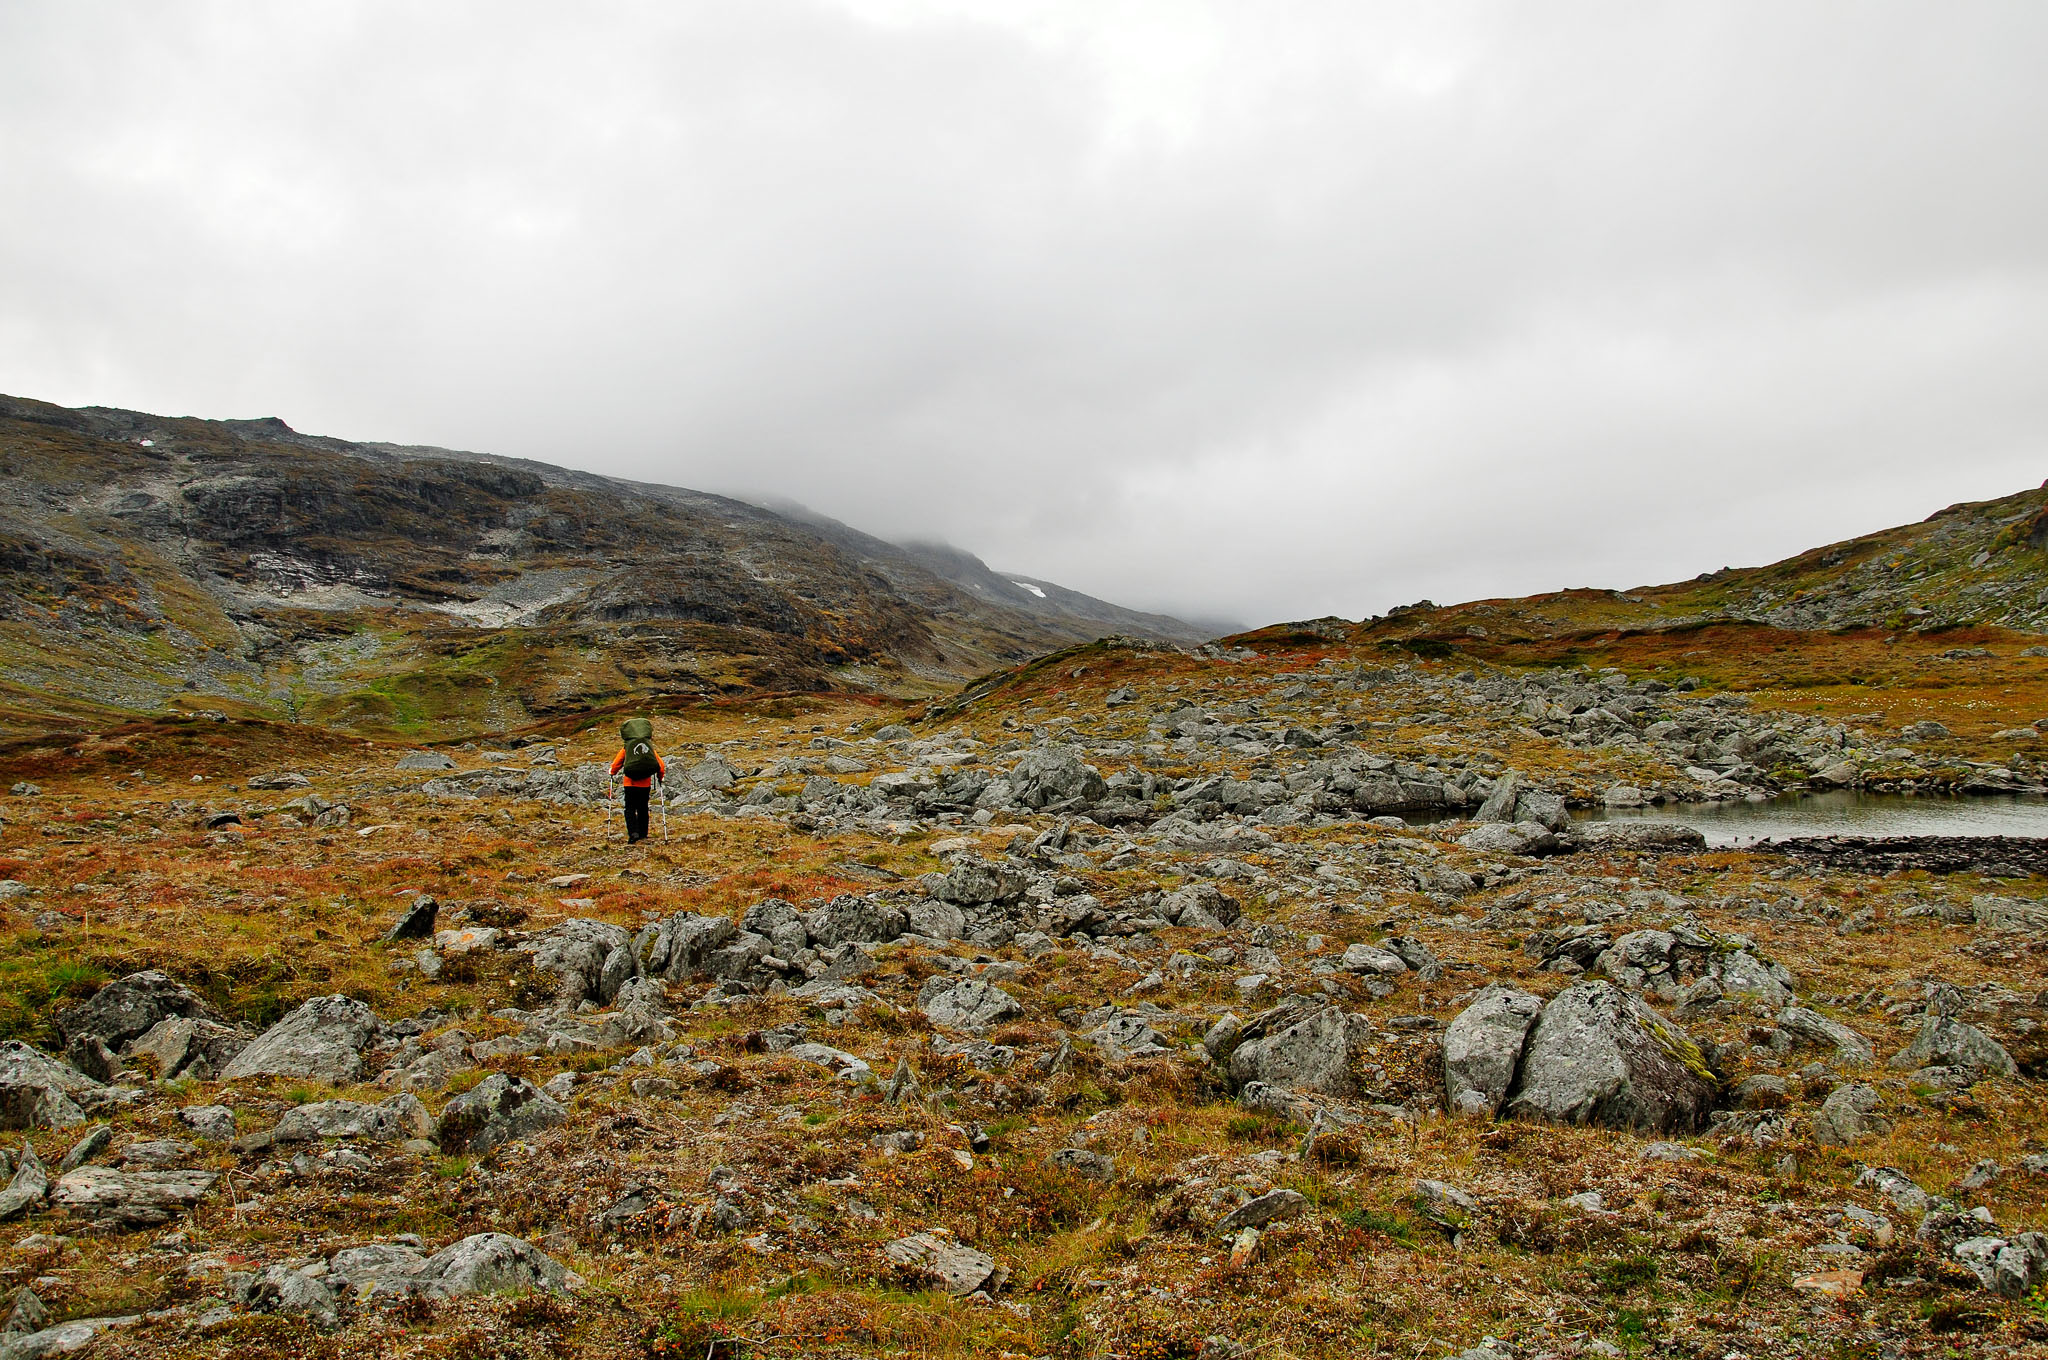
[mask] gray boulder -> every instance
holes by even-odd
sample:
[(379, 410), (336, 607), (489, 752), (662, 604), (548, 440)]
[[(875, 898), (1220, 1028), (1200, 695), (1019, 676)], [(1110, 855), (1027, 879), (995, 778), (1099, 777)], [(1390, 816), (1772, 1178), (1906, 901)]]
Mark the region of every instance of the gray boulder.
[(1481, 823), (1512, 823), (1515, 819), (1514, 813), (1517, 798), (1521, 790), (1521, 779), (1518, 772), (1510, 770), (1496, 779), (1492, 790), (1474, 815), (1474, 820)]
[(434, 1126), (434, 1139), (444, 1154), (483, 1154), (505, 1143), (525, 1138), (567, 1121), (567, 1111), (524, 1078), (493, 1074), (477, 1086), (447, 1102)]
[(1048, 1164), (1093, 1179), (1107, 1182), (1115, 1179), (1116, 1171), (1113, 1159), (1083, 1148), (1068, 1147), (1057, 1150), (1048, 1157)]
[(481, 1293), (504, 1295), (540, 1291), (567, 1295), (570, 1287), (570, 1275), (562, 1265), (530, 1242), (501, 1233), (489, 1232), (471, 1235), (437, 1252), (422, 1265), (414, 1278), (429, 1295), (452, 1297)]
[(1217, 931), (1226, 930), (1237, 924), (1242, 914), (1239, 904), (1212, 883), (1203, 882), (1188, 885), (1164, 896), (1158, 908), (1159, 914), (1169, 921), (1188, 929)]
[(232, 1081), (262, 1076), (320, 1080), (335, 1085), (353, 1084), (365, 1074), (361, 1053), (381, 1028), (379, 1020), (366, 1003), (338, 994), (310, 999), (250, 1043), (222, 1070), (221, 1081)]
[(160, 971), (150, 970), (132, 974), (100, 988), (91, 998), (58, 1014), (54, 1023), (67, 1042), (82, 1036), (96, 1037), (113, 1050), (169, 1017), (213, 1016), (211, 1011), (199, 996)]
[(1555, 1122), (1666, 1133), (1697, 1131), (1711, 1110), (1718, 1084), (1699, 1049), (1681, 1027), (1663, 1019), (1637, 998), (1604, 981), (1586, 979), (1568, 988), (1545, 1006), (1528, 1039), (1516, 1088), (1506, 1107), (1511, 1116)]
[(1108, 794), (1107, 785), (1097, 770), (1083, 762), (1078, 752), (1065, 745), (1050, 745), (1027, 752), (1008, 775), (1014, 802), (1035, 809), (1072, 802), (1084, 804), (1098, 802)]
[(702, 979), (710, 976), (710, 959), (738, 933), (732, 921), (724, 917), (682, 912), (669, 917), (657, 926), (645, 950), (642, 966), (646, 975), (674, 981)]
[(236, 1136), (236, 1122), (232, 1108), (220, 1105), (206, 1105), (185, 1108), (178, 1112), (178, 1120), (200, 1138), (209, 1141), (230, 1141)]
[(1823, 1146), (1848, 1146), (1865, 1138), (1879, 1136), (1890, 1129), (1891, 1123), (1877, 1114), (1881, 1101), (1880, 1093), (1873, 1087), (1863, 1083), (1850, 1083), (1837, 1088), (1828, 1096), (1811, 1120), (1815, 1141)]
[(1888, 1065), (1895, 1069), (1907, 1070), (1933, 1066), (1956, 1068), (2007, 1076), (2016, 1074), (2016, 1064), (2005, 1048), (1975, 1026), (1943, 1016), (1930, 1016), (1924, 1022), (1911, 1044), (1890, 1059)]
[(434, 934), (438, 913), (438, 902), (430, 895), (421, 893), (382, 938), (390, 942), (429, 938)]
[(9, 1221), (40, 1205), (49, 1194), (50, 1179), (30, 1145), (24, 1142), (21, 1157), (5, 1190), (0, 1192), (0, 1222)]
[(1489, 823), (1480, 825), (1460, 836), (1458, 845), (1482, 853), (1533, 856), (1556, 853), (1563, 845), (1549, 828), (1535, 822), (1513, 823)]
[(1014, 900), (1029, 886), (1029, 878), (1022, 872), (1009, 866), (975, 859), (964, 859), (954, 865), (938, 885), (933, 895), (943, 901), (966, 907), (978, 906)]
[(821, 907), (815, 909), (804, 918), (804, 924), (815, 946), (822, 950), (848, 943), (880, 943), (892, 941), (905, 932), (909, 920), (903, 909), (891, 903), (867, 896), (840, 895)]
[(1357, 1087), (1353, 1067), (1371, 1033), (1370, 1021), (1363, 1015), (1347, 1014), (1332, 1005), (1319, 1007), (1289, 1003), (1252, 1019), (1244, 1028), (1228, 1062), (1232, 1079), (1241, 1085), (1257, 1081), (1278, 1088), (1302, 1087), (1332, 1095), (1351, 1095)]
[(1211, 1230), (1215, 1236), (1232, 1236), (1246, 1228), (1261, 1227), (1269, 1223), (1297, 1217), (1305, 1212), (1307, 1201), (1301, 1193), (1290, 1189), (1276, 1189), (1247, 1201), (1222, 1216)]
[(638, 970), (632, 949), (632, 937), (621, 926), (586, 918), (573, 918), (552, 927), (523, 948), (531, 952), (534, 971), (555, 976), (557, 999), (572, 1006), (586, 1000), (602, 1005), (609, 1004), (619, 985)]
[(1847, 1026), (1808, 1008), (1791, 1006), (1779, 1013), (1776, 1032), (1772, 1036), (1772, 1046), (1783, 1053), (1804, 1046), (1833, 1048), (1839, 1060), (1857, 1066), (1868, 1065), (1876, 1059), (1872, 1047), (1863, 1037)]
[(163, 1079), (185, 1076), (206, 1080), (214, 1079), (251, 1043), (251, 1037), (246, 1031), (203, 1017), (172, 1016), (157, 1023), (144, 1034), (130, 1041), (123, 1052), (127, 1058), (146, 1057), (155, 1065), (156, 1074)]
[(2027, 1298), (2048, 1278), (2048, 1236), (2038, 1232), (2025, 1232), (2011, 1238), (1983, 1236), (1966, 1239), (1953, 1247), (1951, 1253), (1955, 1260), (1976, 1275), (1985, 1289), (2009, 1299)]
[(60, 1177), (51, 1193), (51, 1203), (77, 1220), (130, 1229), (159, 1226), (200, 1202), (219, 1174), (208, 1170), (130, 1170), (88, 1164)]
[(9, 1041), (0, 1044), (0, 1129), (70, 1128), (85, 1123), (85, 1109), (98, 1106), (111, 1094), (105, 1087), (23, 1042)]
[(417, 1097), (406, 1091), (375, 1105), (342, 1100), (309, 1103), (290, 1110), (271, 1132), (276, 1142), (316, 1141), (328, 1138), (355, 1139), (377, 1142), (396, 1142), (426, 1137), (435, 1123)]
[(1646, 821), (1588, 821), (1571, 828), (1571, 833), (1581, 848), (1617, 852), (1640, 853), (1680, 852), (1704, 848), (1704, 834), (1694, 828), (1678, 824)]
[(443, 752), (413, 751), (400, 758), (394, 767), (400, 771), (444, 771), (456, 769), (454, 760)]
[(933, 1234), (920, 1233), (891, 1242), (883, 1248), (884, 1256), (897, 1267), (923, 1278), (929, 1278), (955, 1297), (964, 1297), (982, 1290), (999, 1287), (1005, 1274), (994, 1259), (983, 1253)]
[(749, 907), (741, 920), (741, 929), (769, 939), (775, 953), (785, 959), (792, 959), (810, 946), (810, 939), (803, 913), (794, 905), (781, 899), (768, 898)]
[(946, 985), (920, 1001), (921, 1010), (933, 1024), (978, 1034), (985, 1032), (996, 1024), (1024, 1014), (1023, 1007), (1009, 994), (993, 984), (970, 978)]
[(1544, 1008), (1541, 998), (1498, 983), (1489, 985), (1447, 1027), (1441, 1039), (1447, 1105), (1454, 1114), (1494, 1117), (1509, 1093), (1529, 1033)]

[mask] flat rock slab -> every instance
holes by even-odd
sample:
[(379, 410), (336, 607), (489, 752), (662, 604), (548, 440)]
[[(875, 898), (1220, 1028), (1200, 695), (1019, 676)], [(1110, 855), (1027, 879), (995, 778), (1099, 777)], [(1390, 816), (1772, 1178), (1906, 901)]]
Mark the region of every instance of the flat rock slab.
[(962, 1297), (983, 1289), (999, 1286), (1004, 1272), (994, 1259), (983, 1253), (932, 1234), (917, 1234), (889, 1243), (884, 1249), (884, 1255), (897, 1266), (930, 1278), (951, 1294)]
[(134, 1228), (159, 1226), (200, 1202), (219, 1175), (207, 1170), (136, 1171), (86, 1165), (60, 1178), (51, 1192), (51, 1205), (65, 1210), (75, 1218), (101, 1225)]

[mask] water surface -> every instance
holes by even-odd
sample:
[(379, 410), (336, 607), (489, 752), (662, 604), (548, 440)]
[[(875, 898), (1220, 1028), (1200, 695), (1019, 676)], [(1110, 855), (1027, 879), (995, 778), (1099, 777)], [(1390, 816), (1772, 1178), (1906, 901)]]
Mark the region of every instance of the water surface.
[(1573, 813), (1576, 820), (1647, 821), (1684, 824), (1702, 831), (1710, 845), (1740, 845), (1759, 839), (1835, 835), (1872, 836), (2048, 836), (2048, 798), (2020, 795), (1966, 796), (1887, 794), (1842, 790), (1825, 792), (1789, 794), (1759, 802), (1738, 801), (1708, 804), (1673, 804), (1635, 809), (1592, 809)]

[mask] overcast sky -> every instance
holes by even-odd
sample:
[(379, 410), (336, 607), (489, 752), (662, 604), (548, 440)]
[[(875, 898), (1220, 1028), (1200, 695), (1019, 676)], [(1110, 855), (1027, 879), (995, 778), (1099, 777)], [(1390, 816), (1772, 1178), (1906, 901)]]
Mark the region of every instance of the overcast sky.
[(1761, 561), (2042, 481), (2048, 441), (2048, 3), (1298, 3), (703, 0), (645, 5), (8, 2), (0, 6), (0, 390), (55, 401), (208, 416), (275, 415), (308, 432), (479, 449), (711, 490), (791, 498), (887, 538), (944, 538), (990, 561), (1133, 605), (1260, 622), (1590, 584), (1626, 587)]

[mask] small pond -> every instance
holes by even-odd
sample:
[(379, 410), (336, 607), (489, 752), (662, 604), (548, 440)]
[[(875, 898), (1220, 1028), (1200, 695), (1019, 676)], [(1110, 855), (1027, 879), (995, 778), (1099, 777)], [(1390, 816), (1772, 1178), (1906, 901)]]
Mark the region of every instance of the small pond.
[(1763, 801), (1665, 805), (1635, 809), (1596, 809), (1574, 814), (1580, 820), (1647, 821), (1684, 824), (1702, 831), (1710, 845), (1741, 845), (1760, 839), (1838, 835), (1859, 836), (2048, 836), (2048, 798), (2019, 795), (1950, 796), (1940, 795), (1880, 794), (1845, 790), (1791, 794)]

